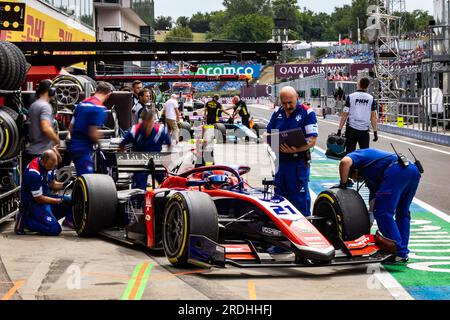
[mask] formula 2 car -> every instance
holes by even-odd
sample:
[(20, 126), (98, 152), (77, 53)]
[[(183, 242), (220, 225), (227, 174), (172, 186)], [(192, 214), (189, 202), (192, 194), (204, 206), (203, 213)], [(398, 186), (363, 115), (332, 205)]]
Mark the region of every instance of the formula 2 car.
[[(370, 234), (370, 225), (367, 209), (360, 195), (354, 190), (331, 189), (320, 194), (314, 205), (314, 216), (306, 219), (289, 201), (272, 193), (272, 181), (263, 180), (264, 189), (259, 190), (250, 187), (242, 177), (251, 170), (245, 166), (214, 166), (190, 169), (178, 174), (170, 173), (159, 187), (148, 190), (133, 190), (116, 191), (114, 180), (108, 175), (83, 175), (77, 179), (73, 191), (75, 229), (80, 237), (87, 237), (99, 234), (131, 244), (141, 244), (151, 249), (163, 249), (170, 263), (177, 267), (191, 264), (203, 267), (224, 267), (228, 264), (240, 267), (303, 267), (349, 265), (381, 262), (395, 254), (395, 243), (378, 235)], [(118, 154), (116, 159), (136, 171), (146, 171), (153, 175), (167, 172), (158, 159), (158, 155), (140, 154)]]

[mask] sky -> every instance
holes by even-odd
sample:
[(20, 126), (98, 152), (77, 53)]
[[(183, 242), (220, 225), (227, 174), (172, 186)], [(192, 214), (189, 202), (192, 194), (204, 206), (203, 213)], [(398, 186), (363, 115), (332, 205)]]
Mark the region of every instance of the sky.
[[(180, 16), (190, 16), (198, 11), (205, 12), (209, 12), (223, 9), (222, 0), (155, 0), (155, 15), (158, 16), (162, 15), (165, 16), (170, 16), (175, 19)], [(298, 3), (301, 8), (306, 7), (316, 12), (325, 12), (329, 13), (333, 12), (334, 7), (346, 4), (351, 4), (351, 0), (299, 0)], [(423, 9), (428, 10), (432, 15), (433, 7), (433, 0), (406, 0), (406, 6), (408, 11), (412, 11), (415, 9)]]

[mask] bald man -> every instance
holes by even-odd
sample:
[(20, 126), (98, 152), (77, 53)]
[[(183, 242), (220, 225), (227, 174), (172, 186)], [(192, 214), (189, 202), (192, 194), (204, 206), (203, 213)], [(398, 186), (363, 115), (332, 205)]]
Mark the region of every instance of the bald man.
[(272, 116), (267, 128), (268, 135), (275, 131), (281, 132), (298, 128), (301, 128), (307, 140), (307, 145), (300, 147), (295, 147), (285, 144), (279, 145), (279, 163), (275, 177), (275, 193), (287, 199), (305, 216), (310, 216), (311, 199), (308, 186), (310, 173), (310, 149), (315, 146), (318, 135), (318, 128), (316, 114), (312, 108), (301, 103), (296, 90), (292, 87), (288, 87), (281, 88), (280, 95), (280, 99), (281, 107)]
[(42, 155), (32, 160), (23, 173), (23, 179), (21, 187), (21, 200), (19, 213), (16, 218), (15, 233), (21, 235), (25, 235), (25, 229), (45, 235), (52, 236), (60, 235), (61, 227), (58, 220), (66, 216), (64, 225), (72, 226), (71, 207), (69, 206), (71, 201), (70, 196), (59, 196), (51, 194), (51, 190), (63, 190), (63, 184), (54, 180), (54, 171), (58, 163), (58, 155), (53, 148), (45, 151)]

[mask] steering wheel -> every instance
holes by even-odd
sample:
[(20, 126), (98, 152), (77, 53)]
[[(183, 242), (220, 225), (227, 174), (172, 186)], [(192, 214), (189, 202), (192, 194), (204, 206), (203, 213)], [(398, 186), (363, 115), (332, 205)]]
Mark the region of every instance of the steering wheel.
[[(228, 172), (230, 173), (238, 179), (238, 183), (235, 184), (228, 187), (228, 190), (232, 190), (239, 187), (241, 189), (243, 188), (244, 184), (244, 182), (239, 172), (230, 167), (226, 166), (214, 165), (216, 166), (201, 167), (192, 169), (185, 172), (179, 175), (179, 177), (186, 178), (187, 178), (193, 174), (201, 172), (218, 170)], [(245, 173), (249, 172), (251, 168), (247, 167), (243, 167), (243, 169), (248, 169)]]

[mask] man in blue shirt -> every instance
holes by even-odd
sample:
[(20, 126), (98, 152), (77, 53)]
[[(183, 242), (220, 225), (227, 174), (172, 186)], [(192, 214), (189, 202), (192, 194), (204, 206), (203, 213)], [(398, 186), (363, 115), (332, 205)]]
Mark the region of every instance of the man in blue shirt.
[[(162, 124), (154, 124), (155, 113), (153, 109), (146, 109), (141, 112), (141, 116), (142, 122), (135, 125), (126, 133), (122, 142), (119, 148), (123, 151), (127, 145), (132, 144), (132, 151), (139, 152), (152, 152), (157, 153), (162, 151), (162, 145), (166, 144), (171, 148), (171, 139), (167, 128)], [(144, 172), (133, 174), (133, 188), (136, 188), (146, 190), (147, 186), (147, 182), (149, 174)], [(164, 175), (158, 175), (155, 177), (158, 182), (162, 182)]]
[(309, 191), (310, 159), (310, 149), (315, 146), (318, 135), (318, 128), (316, 115), (313, 109), (301, 103), (299, 100), (298, 94), (293, 87), (283, 87), (280, 92), (280, 100), (282, 107), (272, 115), (271, 119), (267, 127), (268, 135), (276, 130), (280, 132), (297, 128), (301, 128), (307, 140), (307, 145), (300, 147), (293, 147), (285, 144), (279, 145), (279, 165), (275, 177), (275, 193), (286, 198), (305, 216), (310, 216), (311, 199)]
[(68, 150), (75, 165), (77, 174), (78, 175), (94, 173), (94, 162), (93, 158), (94, 154), (93, 147), (98, 142), (101, 137), (99, 130), (104, 124), (107, 118), (106, 109), (103, 104), (108, 99), (112, 92), (111, 87), (108, 83), (102, 82), (98, 82), (95, 94), (78, 104), (75, 110), (70, 128), (70, 142), (68, 145)]
[(364, 180), (370, 191), (369, 201), (372, 203), (374, 217), (377, 223), (379, 229), (384, 236), (395, 241), (397, 248), (397, 256), (393, 262), (408, 262), (408, 247), (410, 232), (410, 206), (417, 190), (420, 181), (421, 175), (416, 165), (410, 162), (406, 168), (402, 167), (396, 154), (374, 149), (364, 149), (352, 152), (342, 159), (340, 165), (340, 187), (345, 189), (349, 176), (353, 180)]
[(65, 216), (65, 225), (72, 225), (70, 201), (70, 196), (60, 196), (51, 194), (51, 189), (56, 190), (62, 190), (63, 184), (54, 180), (54, 170), (58, 162), (58, 156), (53, 149), (48, 149), (40, 156), (31, 161), (23, 173), (23, 179), (21, 187), (21, 196), (20, 211), (16, 218), (15, 233), (19, 235), (25, 235), (25, 229), (35, 232), (50, 236), (60, 235), (61, 227), (58, 220)]

